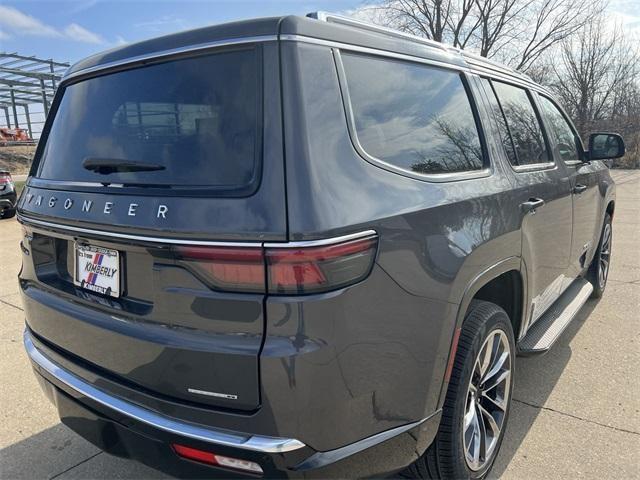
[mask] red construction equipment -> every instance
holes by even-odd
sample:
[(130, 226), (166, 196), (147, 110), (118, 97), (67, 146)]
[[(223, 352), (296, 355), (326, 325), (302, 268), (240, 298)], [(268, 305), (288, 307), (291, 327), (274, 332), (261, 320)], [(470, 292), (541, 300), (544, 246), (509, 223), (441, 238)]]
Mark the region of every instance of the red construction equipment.
[(32, 140), (29, 136), (26, 130), (19, 128), (14, 128), (0, 127), (0, 145), (5, 145), (9, 142), (31, 142)]

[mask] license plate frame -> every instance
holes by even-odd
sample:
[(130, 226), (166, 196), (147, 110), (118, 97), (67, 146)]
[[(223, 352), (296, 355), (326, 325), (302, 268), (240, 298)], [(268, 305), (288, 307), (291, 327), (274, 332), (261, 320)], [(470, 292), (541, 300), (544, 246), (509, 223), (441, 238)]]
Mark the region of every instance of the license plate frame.
[(121, 294), (121, 255), (119, 251), (107, 248), (89, 244), (80, 244), (76, 243), (74, 247), (74, 284), (82, 289), (110, 297), (115, 298), (119, 298)]

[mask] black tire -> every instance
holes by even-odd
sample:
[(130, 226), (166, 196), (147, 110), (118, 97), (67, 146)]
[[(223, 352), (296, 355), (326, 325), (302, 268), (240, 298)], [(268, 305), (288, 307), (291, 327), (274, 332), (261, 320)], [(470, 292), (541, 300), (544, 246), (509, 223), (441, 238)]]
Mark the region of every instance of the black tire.
[[(594, 288), (590, 298), (601, 298), (605, 290), (609, 272), (612, 240), (612, 219), (610, 214), (606, 212), (600, 236), (598, 246), (595, 253), (587, 274), (587, 278), (592, 284)], [(603, 260), (607, 261), (607, 266), (604, 270)], [(608, 230), (608, 240), (607, 237), (607, 228)]]
[(16, 214), (16, 209), (9, 209), (11, 210), (6, 210), (0, 214), (0, 218), (5, 219), (14, 217)]
[[(410, 478), (443, 479), (482, 479), (487, 475), (493, 465), (503, 439), (509, 413), (513, 388), (515, 349), (513, 330), (509, 317), (503, 309), (492, 303), (484, 301), (472, 301), (461, 330), (457, 351), (443, 409), (441, 423), (435, 440), (422, 457), (404, 471), (402, 476)], [(466, 459), (463, 437), (463, 423), (469, 392), (469, 386), (476, 362), (485, 341), (499, 331), (503, 332), (507, 338), (510, 351), (510, 373), (508, 381), (509, 388), (506, 396), (505, 411), (497, 441), (488, 460), (480, 469), (474, 470), (470, 468)]]

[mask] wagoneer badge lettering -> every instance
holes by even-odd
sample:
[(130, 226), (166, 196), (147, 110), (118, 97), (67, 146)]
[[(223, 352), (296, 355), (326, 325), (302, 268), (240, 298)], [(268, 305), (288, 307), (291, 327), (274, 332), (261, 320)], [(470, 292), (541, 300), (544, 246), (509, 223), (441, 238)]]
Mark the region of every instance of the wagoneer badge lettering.
[[(127, 216), (136, 216), (140, 208), (144, 208), (144, 205), (134, 202), (126, 204)], [(43, 197), (42, 195), (35, 196), (31, 193), (27, 193), (25, 197), (27, 205), (32, 203), (36, 206), (42, 205)], [(157, 206), (156, 218), (165, 219), (169, 209), (167, 205), (161, 204)], [(86, 213), (91, 212), (94, 204), (93, 200), (83, 200), (81, 204), (81, 212)], [(116, 206), (116, 202), (106, 201), (105, 202), (102, 210), (105, 215), (110, 215)], [(63, 208), (68, 211), (72, 209), (76, 203), (73, 198), (66, 198), (63, 203)], [(47, 201), (48, 208), (54, 208), (58, 202), (58, 198), (51, 196)]]

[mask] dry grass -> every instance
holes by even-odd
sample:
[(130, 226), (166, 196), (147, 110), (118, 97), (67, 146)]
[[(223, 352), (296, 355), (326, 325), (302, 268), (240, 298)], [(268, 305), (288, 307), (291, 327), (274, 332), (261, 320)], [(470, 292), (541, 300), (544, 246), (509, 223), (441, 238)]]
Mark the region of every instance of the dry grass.
[(0, 146), (0, 170), (8, 170), (12, 175), (28, 174), (36, 148), (37, 147), (31, 145), (29, 146)]

